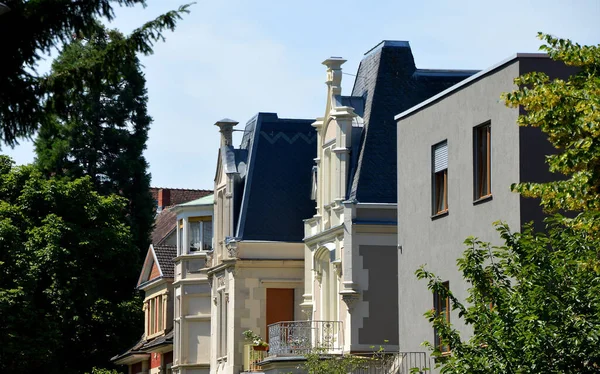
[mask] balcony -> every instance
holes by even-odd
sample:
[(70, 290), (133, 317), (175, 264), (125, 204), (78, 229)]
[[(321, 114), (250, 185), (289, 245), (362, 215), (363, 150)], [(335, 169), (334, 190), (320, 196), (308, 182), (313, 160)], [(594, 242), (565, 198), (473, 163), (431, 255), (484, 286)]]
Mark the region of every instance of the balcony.
[(244, 344), (243, 365), (243, 372), (262, 372), (260, 365), (258, 365), (259, 362), (264, 361), (267, 355), (267, 352), (263, 350), (255, 350), (253, 344)]
[(268, 326), (269, 346), (269, 356), (302, 356), (316, 350), (327, 353), (342, 353), (343, 347), (343, 329), (341, 321), (289, 321), (285, 322), (279, 322)]
[(369, 358), (362, 364), (351, 372), (354, 374), (431, 374), (431, 368), (434, 363), (429, 360), (425, 352), (403, 352), (389, 353), (383, 352)]

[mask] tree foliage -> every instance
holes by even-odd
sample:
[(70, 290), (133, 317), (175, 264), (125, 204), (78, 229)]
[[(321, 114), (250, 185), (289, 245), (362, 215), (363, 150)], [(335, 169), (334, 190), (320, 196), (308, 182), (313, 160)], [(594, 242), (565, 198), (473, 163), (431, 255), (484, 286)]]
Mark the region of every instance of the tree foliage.
[(353, 371), (366, 366), (369, 361), (368, 358), (351, 354), (333, 355), (326, 354), (326, 350), (322, 349), (317, 349), (310, 352), (305, 355), (306, 361), (300, 368), (305, 370), (309, 374), (343, 374), (352, 373)]
[(68, 44), (81, 35), (92, 35), (97, 32), (98, 26), (97, 18), (103, 17), (109, 20), (114, 18), (113, 4), (124, 6), (145, 5), (145, 0), (124, 0), (46, 1), (2, 0), (11, 10), (7, 13), (0, 15), (0, 34), (7, 36), (2, 43), (2, 74), (0, 74), (0, 141), (11, 146), (17, 144), (19, 138), (31, 136), (48, 119), (45, 108), (47, 98), (58, 91), (62, 84), (55, 85), (56, 80), (65, 81), (74, 81), (87, 70), (98, 65), (108, 67), (125, 55), (133, 53), (151, 54), (153, 43), (164, 39), (163, 31), (174, 29), (177, 21), (183, 14), (188, 12), (189, 5), (181, 6), (178, 10), (169, 12), (133, 31), (131, 35), (111, 44), (104, 53), (96, 55), (94, 59), (84, 61), (59, 75), (40, 75), (36, 73), (37, 63), (54, 49), (64, 44)]
[(541, 198), (542, 205), (547, 211), (554, 212), (560, 210), (581, 212), (582, 210), (600, 212), (600, 46), (581, 46), (568, 40), (555, 38), (549, 35), (539, 34), (547, 42), (540, 49), (548, 53), (551, 58), (562, 61), (567, 65), (576, 67), (579, 71), (567, 80), (557, 79), (551, 80), (545, 73), (535, 72), (519, 77), (514, 81), (520, 89), (502, 95), (508, 106), (515, 107), (520, 106), (527, 112), (518, 118), (518, 123), (523, 126), (539, 127), (548, 137), (549, 141), (559, 150), (557, 154), (546, 156), (551, 171), (564, 174), (568, 179), (545, 183), (523, 183), (513, 187), (524, 196)]
[(583, 46), (547, 35), (539, 34), (547, 43), (540, 48), (552, 57), (578, 69), (568, 80), (552, 79), (542, 73), (531, 73), (514, 80), (520, 88), (504, 95), (507, 106), (521, 107), (526, 111), (518, 118), (519, 125), (539, 127), (559, 151), (546, 157), (551, 170), (565, 175), (565, 179), (546, 183), (525, 183), (513, 185), (513, 189), (528, 197), (539, 197), (545, 212), (570, 211), (577, 215), (572, 219), (558, 214), (546, 219), (546, 231), (538, 234), (526, 225), (520, 233), (512, 233), (505, 224), (496, 224), (504, 245), (495, 247), (474, 238), (466, 239), (467, 248), (457, 263), (464, 279), (470, 286), (465, 304), (455, 297), (435, 275), (423, 268), (417, 271), (418, 278), (427, 280), (429, 289), (443, 297), (449, 297), (454, 311), (474, 333), (467, 340), (441, 316), (432, 311), (425, 313), (445, 344), (451, 347), (452, 355), (445, 356), (429, 343), (425, 343), (431, 348), (442, 373), (577, 373), (600, 372), (600, 238), (598, 234), (600, 207), (600, 52), (599, 46)]
[(506, 244), (497, 248), (471, 237), (466, 240), (467, 249), (457, 263), (464, 279), (470, 286), (465, 305), (443, 286), (441, 279), (422, 268), (417, 273), (418, 278), (427, 279), (429, 289), (451, 300), (452, 308), (465, 323), (473, 328), (473, 336), (466, 340), (441, 316), (432, 311), (427, 312), (426, 316), (452, 351), (451, 356), (443, 357), (438, 348), (429, 344), (442, 367), (442, 373), (573, 373), (600, 372), (600, 273), (587, 265), (585, 259), (597, 257), (600, 240), (592, 235), (582, 235), (580, 231), (563, 225), (558, 221), (552, 221), (548, 233), (535, 233), (528, 227), (521, 233), (511, 233), (506, 225), (498, 224), (497, 228)]
[[(108, 65), (93, 63), (103, 59), (108, 50), (126, 39), (121, 33), (115, 30), (106, 30), (99, 25), (95, 33), (88, 38), (80, 38), (65, 46), (58, 58), (53, 62), (51, 75), (57, 77), (53, 82), (55, 93), (48, 101), (48, 110), (53, 116), (40, 131), (35, 143), (36, 165), (48, 175), (75, 178), (90, 176), (97, 192), (106, 195), (114, 193), (127, 198), (131, 231), (137, 246), (145, 253), (154, 219), (154, 202), (150, 194), (150, 176), (147, 172), (147, 163), (143, 155), (146, 145), (151, 119), (148, 115), (146, 107), (148, 99), (144, 76), (136, 53), (128, 49)], [(78, 70), (78, 66), (84, 66), (76, 80), (71, 79), (70, 72)]]
[(15, 167), (9, 157), (1, 156), (0, 162), (0, 300), (0, 372), (29, 373), (34, 372), (55, 373), (80, 373), (96, 365), (104, 365), (109, 357), (126, 348), (139, 333), (137, 330), (141, 321), (141, 305), (132, 288), (139, 270), (130, 266), (139, 253), (132, 242), (126, 218), (126, 200), (115, 195), (103, 196), (97, 193), (89, 177), (72, 180), (46, 178), (32, 166)]

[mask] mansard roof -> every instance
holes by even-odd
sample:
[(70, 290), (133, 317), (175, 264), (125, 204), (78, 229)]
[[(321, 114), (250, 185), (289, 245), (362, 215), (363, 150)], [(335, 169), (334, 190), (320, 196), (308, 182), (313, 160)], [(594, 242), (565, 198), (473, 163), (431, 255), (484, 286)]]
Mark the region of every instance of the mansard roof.
[(358, 153), (358, 157), (348, 198), (359, 202), (380, 203), (395, 203), (397, 199), (396, 166), (396, 124), (394, 116), (450, 87), (476, 73), (476, 70), (451, 70), (417, 69), (409, 43), (404, 41), (384, 41), (366, 53), (360, 64), (351, 97), (360, 97), (365, 101), (362, 116), (364, 122), (358, 150), (353, 148), (353, 153)]
[(247, 122), (244, 134), (239, 149), (230, 150), (235, 157), (235, 165), (239, 176), (236, 180), (234, 190), (234, 221), (236, 225), (235, 234), (237, 240), (281, 241), (301, 242), (304, 235), (303, 220), (311, 217), (314, 213), (314, 202), (310, 199), (311, 183), (311, 171), (316, 153), (316, 131), (311, 125), (314, 119), (288, 119), (280, 118), (274, 113), (259, 113)]

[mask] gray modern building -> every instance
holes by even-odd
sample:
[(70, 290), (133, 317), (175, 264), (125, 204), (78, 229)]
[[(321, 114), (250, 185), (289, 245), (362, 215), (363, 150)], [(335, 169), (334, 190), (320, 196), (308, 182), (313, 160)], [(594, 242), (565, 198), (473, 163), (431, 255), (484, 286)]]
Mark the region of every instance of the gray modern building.
[(455, 262), (464, 252), (464, 240), (471, 235), (493, 243), (501, 243), (492, 223), (499, 220), (507, 222), (513, 230), (519, 230), (524, 223), (534, 221), (539, 229), (543, 216), (537, 201), (523, 198), (509, 189), (512, 183), (528, 181), (546, 181), (557, 178), (548, 171), (544, 156), (554, 151), (539, 129), (519, 127), (516, 122), (522, 108), (508, 108), (500, 98), (502, 93), (515, 90), (514, 78), (530, 71), (542, 71), (553, 77), (567, 77), (570, 70), (561, 63), (550, 60), (545, 54), (518, 54), (461, 82), (429, 99), (397, 115), (398, 217), (399, 344), (401, 351), (423, 351), (422, 341), (436, 342), (434, 330), (423, 315), (427, 310), (436, 309), (441, 313), (446, 313), (452, 323), (467, 337), (471, 332), (443, 301), (435, 300), (424, 281), (416, 280), (415, 271), (422, 265), (442, 278), (457, 297), (464, 301), (469, 287), (463, 280)]

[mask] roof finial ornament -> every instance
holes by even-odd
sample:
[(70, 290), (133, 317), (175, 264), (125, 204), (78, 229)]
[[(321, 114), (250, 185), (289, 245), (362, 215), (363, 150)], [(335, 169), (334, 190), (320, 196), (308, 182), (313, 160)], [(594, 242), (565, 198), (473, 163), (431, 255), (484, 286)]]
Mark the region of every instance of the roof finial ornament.
[(341, 88), (342, 72), (341, 65), (347, 61), (340, 57), (331, 57), (327, 59), (321, 64), (327, 66), (327, 77), (326, 84), (334, 91), (333, 95), (341, 95)]

